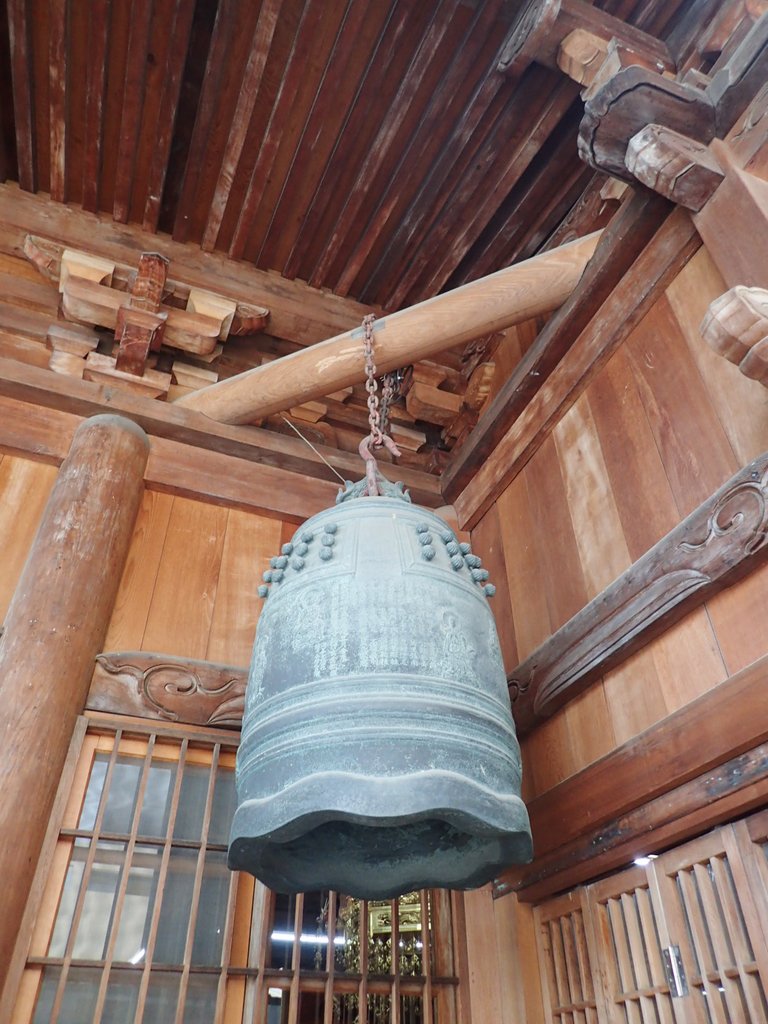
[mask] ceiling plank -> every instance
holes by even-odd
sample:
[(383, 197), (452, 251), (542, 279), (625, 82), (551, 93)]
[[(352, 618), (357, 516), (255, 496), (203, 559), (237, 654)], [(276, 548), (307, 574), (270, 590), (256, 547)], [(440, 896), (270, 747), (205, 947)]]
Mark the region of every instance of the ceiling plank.
[(287, 157), (290, 168), (291, 157), (303, 133), (307, 114), (310, 110), (347, 9), (345, 2), (330, 6), (323, 1), (306, 0), (304, 12), (293, 41), (291, 51), (284, 68), (278, 91), (256, 159), (251, 170), (229, 251), (233, 258), (245, 258), (256, 262), (275, 203), (275, 189), (278, 197), (286, 175), (279, 166)]
[(413, 53), (429, 24), (431, 5), (426, 3), (415, 5), (399, 3), (385, 30), (355, 98), (351, 112), (344, 124), (330, 161), (326, 167), (312, 203), (301, 226), (297, 242), (282, 272), (288, 278), (301, 277), (308, 280), (322, 255), (325, 243), (358, 176), (358, 170), (376, 134), (376, 114), (381, 110), (381, 118), (393, 102), (397, 86), (407, 72)]
[[(481, 235), (501, 203), (519, 181), (535, 156), (570, 108), (577, 94), (577, 88), (568, 80), (563, 79), (548, 92), (546, 102), (534, 120), (525, 121), (525, 137), (505, 147), (510, 156), (506, 164), (497, 164), (489, 153), (489, 172), (480, 188), (472, 180), (472, 175), (467, 175), (458, 185), (456, 194), (448, 204), (460, 203), (472, 213), (459, 230), (449, 230), (449, 221), (444, 219), (435, 237), (423, 243), (422, 248), (430, 247), (433, 254), (426, 274), (419, 280), (414, 281), (415, 293), (420, 296), (435, 294), (443, 287), (453, 271)], [(475, 191), (479, 200), (472, 204), (467, 200), (471, 191)]]
[(134, 0), (130, 25), (119, 137), (113, 204), (113, 217), (117, 222), (126, 223), (129, 217), (133, 182), (144, 98), (144, 89), (151, 24), (152, 0)]
[(382, 39), (382, 35), (392, 16), (392, 8), (384, 4), (368, 5), (352, 4), (344, 23), (287, 175), (258, 259), (261, 265), (283, 269), (295, 246), (302, 224), (331, 158), (339, 135), (351, 115), (356, 97)]
[[(333, 277), (332, 271), (350, 233), (359, 230), (358, 225), (366, 219), (360, 217), (361, 210), (371, 187), (373, 177), (385, 162), (396, 166), (401, 154), (400, 132), (407, 118), (419, 104), (424, 102), (423, 85), (441, 64), (440, 49), (456, 22), (457, 0), (447, 0), (438, 9), (413, 56), (409, 67), (402, 79), (398, 90), (365, 154), (354, 185), (347, 196), (345, 204), (310, 279), (313, 284), (330, 283)], [(344, 286), (338, 289), (344, 293)]]
[[(374, 358), (380, 374), (440, 353), (484, 334), (492, 333), (559, 307), (573, 291), (597, 244), (597, 236), (592, 235), (405, 310), (384, 317), (374, 324)], [(363, 379), (362, 328), (357, 329), (195, 392), (176, 403), (204, 412), (220, 422), (242, 423), (318, 398)]]
[(33, 67), (30, 34), (30, 14), (28, 0), (8, 0), (8, 25), (10, 45), (17, 155), (20, 187), (27, 191), (34, 191), (38, 185), (35, 162), (34, 119), (34, 94), (32, 84)]
[(108, 0), (92, 0), (88, 12), (88, 59), (86, 63), (86, 73), (82, 183), (82, 206), (93, 213), (98, 209), (103, 137), (103, 116), (108, 40), (111, 5)]
[(169, 42), (162, 82), (156, 133), (152, 136), (152, 147), (146, 187), (142, 223), (145, 230), (155, 231), (158, 224), (174, 126), (179, 103), (182, 79), (193, 22), (194, 4), (187, 0), (175, 0), (169, 34)]
[(264, 70), (274, 35), (282, 0), (265, 0), (260, 12), (253, 44), (250, 51), (222, 161), (202, 240), (202, 249), (211, 251), (217, 242), (222, 221), (254, 111)]
[(67, 90), (67, 0), (52, 0), (50, 7), (49, 53), (50, 77), (49, 95), (50, 143), (50, 194), (53, 201), (62, 202), (66, 199)]
[[(414, 192), (425, 168), (430, 166), (442, 147), (448, 144), (444, 125), (450, 125), (455, 117), (453, 109), (458, 113), (463, 107), (472, 91), (472, 77), (467, 70), (476, 66), (487, 50), (491, 30), (498, 16), (501, 4), (499, 0), (478, 5), (473, 20), (467, 28), (461, 48), (462, 60), (453, 61), (432, 95), (420, 122), (419, 133), (411, 135), (401, 153), (395, 173), (387, 175), (381, 189), (373, 189), (376, 200), (373, 214), (359, 240), (348, 257), (336, 289), (339, 293), (349, 294), (353, 287), (382, 231), (386, 228), (395, 208)], [(494, 53), (496, 49), (495, 40), (491, 39)]]
[(217, 292), (239, 301), (263, 305), (271, 311), (267, 331), (274, 336), (307, 345), (358, 325), (371, 308), (356, 302), (313, 289), (302, 282), (290, 282), (276, 275), (234, 262), (219, 254), (201, 252), (194, 244), (179, 244), (164, 236), (151, 234), (136, 227), (114, 224), (108, 216), (91, 214), (64, 205), (52, 204), (43, 197), (27, 195), (11, 184), (0, 186), (0, 251), (23, 256), (26, 233), (36, 234), (120, 263), (135, 265), (142, 251), (157, 251), (171, 260), (171, 276), (190, 285)]

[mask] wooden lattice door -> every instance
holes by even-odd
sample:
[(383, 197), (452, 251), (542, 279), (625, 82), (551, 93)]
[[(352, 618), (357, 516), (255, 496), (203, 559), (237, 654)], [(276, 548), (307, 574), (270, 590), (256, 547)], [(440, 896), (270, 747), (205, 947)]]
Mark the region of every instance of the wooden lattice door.
[(744, 821), (726, 826), (655, 859), (551, 901), (535, 910), (547, 1018), (558, 1024), (712, 1024), (768, 1024), (768, 811)]

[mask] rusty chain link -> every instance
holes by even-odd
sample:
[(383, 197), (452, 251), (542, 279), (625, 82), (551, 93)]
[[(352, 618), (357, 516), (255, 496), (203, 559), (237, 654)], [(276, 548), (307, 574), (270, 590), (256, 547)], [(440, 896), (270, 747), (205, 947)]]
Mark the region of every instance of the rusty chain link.
[(378, 471), (375, 457), (371, 449), (379, 449), (385, 446), (395, 457), (401, 454), (394, 442), (387, 434), (389, 408), (396, 394), (398, 383), (398, 373), (386, 373), (382, 379), (382, 395), (381, 404), (378, 397), (378, 382), (373, 350), (373, 325), (376, 319), (374, 314), (368, 314), (362, 321), (364, 336), (364, 353), (365, 359), (367, 402), (369, 414), (370, 435), (363, 439), (359, 447), (360, 453), (366, 464), (367, 493), (370, 497), (380, 494), (377, 478)]

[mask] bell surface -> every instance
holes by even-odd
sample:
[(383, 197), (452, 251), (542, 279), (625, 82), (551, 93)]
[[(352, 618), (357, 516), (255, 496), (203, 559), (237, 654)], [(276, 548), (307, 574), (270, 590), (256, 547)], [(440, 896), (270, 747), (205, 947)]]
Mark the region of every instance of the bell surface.
[(276, 892), (295, 892), (331, 888), (359, 898), (388, 898), (421, 887), (471, 888), (484, 884), (510, 864), (527, 862), (533, 856), (528, 816), (520, 797), (520, 759), (496, 630), (483, 585), (487, 574), (437, 514), (409, 504), (403, 496), (354, 498), (312, 517), (271, 563), (269, 596), (259, 621), (251, 665), (237, 766), (238, 806), (231, 829), (229, 867), (250, 872)]

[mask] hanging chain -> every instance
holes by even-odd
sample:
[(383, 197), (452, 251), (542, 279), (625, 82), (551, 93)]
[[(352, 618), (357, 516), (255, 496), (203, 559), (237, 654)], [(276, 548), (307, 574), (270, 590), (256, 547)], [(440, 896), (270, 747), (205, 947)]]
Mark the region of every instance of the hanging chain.
[(373, 354), (373, 325), (375, 321), (375, 314), (369, 314), (363, 320), (366, 379), (367, 403), (369, 411), (369, 423), (371, 430), (371, 442), (373, 447), (381, 447), (384, 443), (384, 436), (387, 432), (389, 417), (389, 409), (399, 390), (399, 376), (397, 372), (385, 373), (381, 379), (382, 386), (381, 401), (377, 396), (378, 387), (377, 372)]
[(364, 334), (364, 353), (365, 359), (367, 402), (369, 414), (370, 435), (363, 439), (358, 449), (366, 465), (367, 495), (374, 496), (381, 493), (378, 482), (378, 471), (375, 458), (371, 449), (386, 447), (395, 457), (401, 454), (391, 437), (387, 433), (389, 408), (397, 392), (399, 386), (398, 373), (386, 373), (382, 380), (382, 396), (380, 404), (378, 393), (378, 383), (373, 351), (373, 325), (375, 321), (375, 314), (365, 316), (362, 323)]

